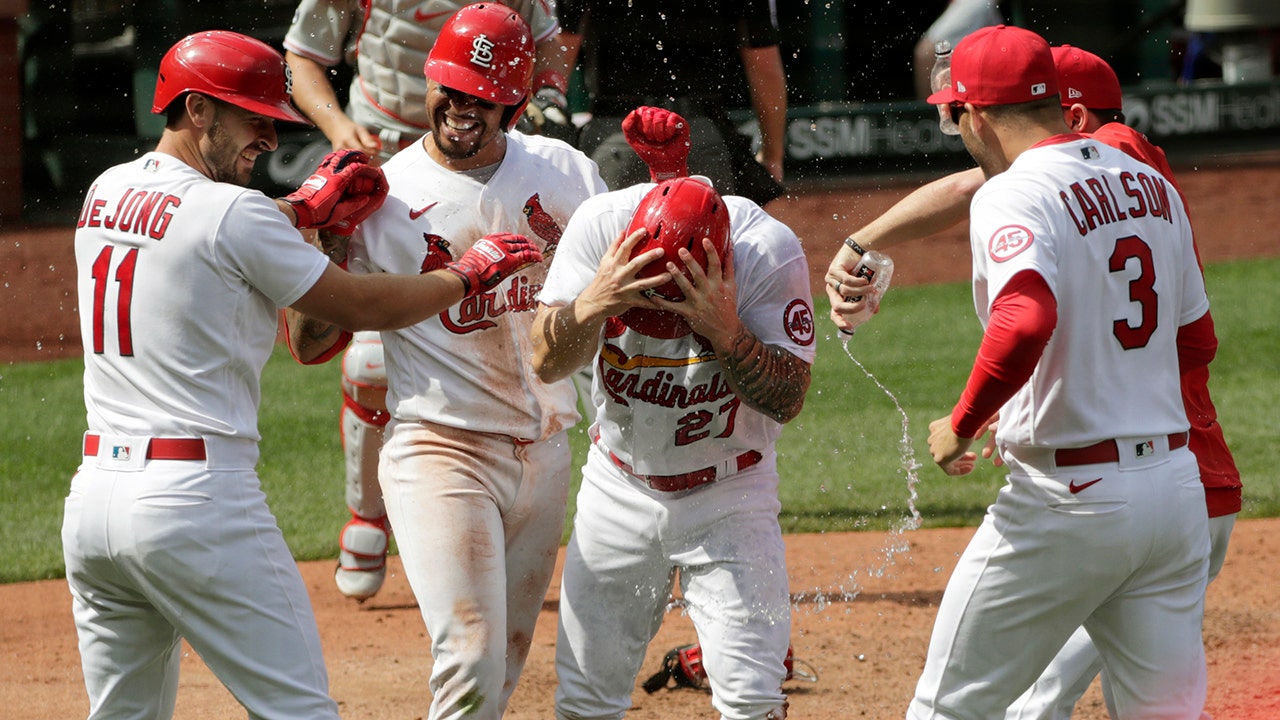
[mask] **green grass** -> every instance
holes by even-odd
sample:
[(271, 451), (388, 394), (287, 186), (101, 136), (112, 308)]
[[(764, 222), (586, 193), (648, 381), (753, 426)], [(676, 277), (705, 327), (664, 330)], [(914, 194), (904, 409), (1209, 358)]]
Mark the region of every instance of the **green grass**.
[[(975, 525), (1003, 482), (1003, 471), (985, 463), (969, 477), (948, 478), (933, 465), (927, 451), (928, 422), (947, 413), (962, 389), (980, 337), (967, 283), (893, 289), (881, 315), (857, 332), (845, 351), (819, 300), (819, 344), (814, 379), (803, 413), (785, 429), (779, 445), (783, 528), (788, 533), (894, 528), (909, 517), (910, 483), (918, 494), (915, 503), (926, 527)], [(0, 545), (6, 559), (0, 567), (0, 583), (62, 577), (59, 531), (65, 490), (79, 460), (77, 450), (84, 427), (80, 360), (0, 366), (0, 488), (4, 501), (0, 516)], [(1280, 273), (1280, 260), (1252, 260), (1209, 266), (1207, 273), (1220, 347), (1211, 385), (1225, 431), (1245, 480), (1244, 518), (1280, 516), (1280, 476), (1275, 439), (1280, 433), (1280, 334), (1275, 331), (1280, 299), (1274, 288)], [(337, 532), (346, 518), (337, 420), (340, 403), (338, 362), (317, 368), (299, 367), (281, 348), (268, 364), (263, 380), (261, 476), (272, 507), (298, 559), (336, 558)], [(588, 444), (583, 427), (570, 431), (575, 457), (581, 459)]]

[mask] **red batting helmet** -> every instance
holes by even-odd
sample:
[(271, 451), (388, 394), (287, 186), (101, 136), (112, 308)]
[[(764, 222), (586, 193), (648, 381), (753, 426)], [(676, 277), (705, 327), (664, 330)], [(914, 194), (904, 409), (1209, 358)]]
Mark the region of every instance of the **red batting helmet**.
[(161, 60), (152, 109), (152, 113), (164, 113), (174, 99), (187, 92), (196, 92), (222, 100), (246, 110), (282, 121), (312, 125), (291, 103), (291, 74), (281, 54), (261, 41), (231, 31), (206, 31), (193, 34), (176, 43)]
[[(702, 243), (702, 238), (710, 238), (719, 258), (724, 258), (730, 244), (730, 222), (728, 210), (719, 193), (702, 178), (682, 177), (663, 182), (648, 192), (637, 207), (626, 231), (627, 236), (642, 228), (648, 230), (648, 238), (635, 248), (632, 257), (658, 247), (665, 249), (663, 257), (641, 269), (636, 276), (641, 278), (652, 277), (666, 272), (666, 263), (670, 261), (682, 266), (678, 253), (679, 248), (686, 248), (705, 270), (707, 263), (707, 254)], [(619, 317), (631, 329), (649, 336), (670, 339), (686, 335), (692, 330), (683, 319), (673, 313), (649, 308), (631, 308)], [(653, 294), (678, 303), (685, 298), (674, 280), (653, 290)]]
[(529, 26), (517, 12), (497, 2), (473, 4), (463, 7), (444, 24), (435, 40), (424, 67), (426, 77), (446, 87), (511, 108), (506, 117), (508, 130), (513, 127), (529, 98), (535, 53), (534, 42)]

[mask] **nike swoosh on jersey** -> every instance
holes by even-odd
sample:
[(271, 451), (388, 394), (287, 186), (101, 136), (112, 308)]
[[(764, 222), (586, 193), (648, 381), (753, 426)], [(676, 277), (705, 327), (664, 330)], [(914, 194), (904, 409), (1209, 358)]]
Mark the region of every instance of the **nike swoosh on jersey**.
[(434, 202), (425, 206), (418, 210), (409, 210), (409, 216), (411, 220), (416, 220), (439, 203), (438, 202)]
[(436, 18), (443, 16), (449, 15), (454, 11), (448, 11), (429, 13), (424, 13), (420, 8), (415, 10), (414, 15), (414, 20), (421, 23), (424, 23)]
[(1069, 483), (1069, 490), (1072, 494), (1076, 494), (1093, 485), (1101, 481), (1104, 478), (1099, 478), (1079, 484), (1073, 480)]

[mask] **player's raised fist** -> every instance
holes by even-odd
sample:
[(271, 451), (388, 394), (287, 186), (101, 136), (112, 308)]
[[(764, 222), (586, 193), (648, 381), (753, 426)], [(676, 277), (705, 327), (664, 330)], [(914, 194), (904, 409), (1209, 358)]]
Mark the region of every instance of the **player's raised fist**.
[(520, 235), (508, 233), (495, 233), (487, 236), (478, 241), (457, 260), (446, 264), (445, 268), (460, 276), (465, 284), (465, 296), (470, 296), (492, 287), (511, 275), (530, 265), (543, 261), (543, 256), (532, 240)]
[(630, 112), (622, 122), (623, 133), (628, 143), (649, 167), (651, 180), (656, 182), (688, 175), (687, 160), (691, 145), (689, 124), (687, 120), (675, 112), (658, 107), (642, 106)]
[(363, 152), (349, 149), (330, 152), (316, 170), (297, 190), (283, 199), (293, 207), (297, 220), (295, 224), (299, 228), (331, 228), (336, 232), (349, 234), (357, 224), (380, 207), (387, 194), (388, 186), (381, 170), (369, 164), (370, 157)]

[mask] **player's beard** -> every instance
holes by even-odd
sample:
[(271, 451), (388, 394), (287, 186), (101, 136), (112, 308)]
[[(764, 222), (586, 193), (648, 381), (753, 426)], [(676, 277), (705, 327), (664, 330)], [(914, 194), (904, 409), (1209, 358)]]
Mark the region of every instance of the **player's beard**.
[(479, 123), (476, 129), (461, 133), (454, 132), (447, 124), (445, 112), (440, 112), (435, 124), (431, 137), (437, 150), (447, 159), (453, 161), (463, 161), (471, 159), (496, 142), (502, 142), (505, 138), (501, 129), (490, 125), (479, 114), (471, 121)]
[(961, 132), (962, 139), (967, 150), (982, 171), (985, 179), (989, 179), (1003, 170), (995, 161), (994, 154), (990, 149), (971, 133)]
[(216, 114), (211, 123), (207, 134), (209, 149), (205, 158), (213, 180), (247, 187), (252, 170), (243, 170), (240, 166), (240, 156), (243, 148), (237, 146), (233, 138)]

